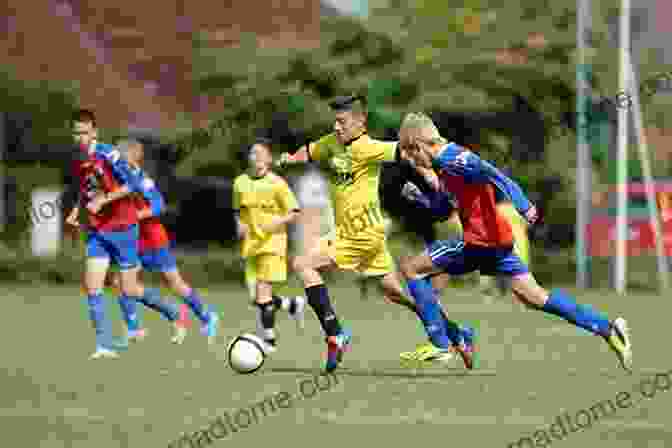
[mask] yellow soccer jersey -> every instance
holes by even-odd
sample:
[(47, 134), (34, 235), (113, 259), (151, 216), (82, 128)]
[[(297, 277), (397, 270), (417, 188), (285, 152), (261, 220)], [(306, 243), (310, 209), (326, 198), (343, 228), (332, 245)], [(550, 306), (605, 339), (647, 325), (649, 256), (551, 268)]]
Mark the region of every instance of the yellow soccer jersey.
[(270, 224), (276, 217), (284, 216), (293, 210), (298, 210), (299, 206), (295, 196), (284, 179), (276, 174), (270, 173), (262, 178), (256, 179), (246, 174), (238, 176), (234, 181), (233, 196), (233, 208), (240, 211), (240, 221), (248, 226), (249, 231), (241, 246), (241, 255), (246, 258), (260, 254), (268, 254), (287, 255), (287, 233), (286, 228), (274, 233), (267, 233), (262, 230), (262, 226)]
[(367, 135), (363, 135), (347, 146), (339, 144), (334, 134), (330, 134), (309, 145), (310, 159), (320, 164), (329, 177), (337, 236), (344, 238), (354, 237), (364, 231), (384, 236), (385, 230), (378, 189), (382, 162), (394, 161), (397, 142), (375, 140)]

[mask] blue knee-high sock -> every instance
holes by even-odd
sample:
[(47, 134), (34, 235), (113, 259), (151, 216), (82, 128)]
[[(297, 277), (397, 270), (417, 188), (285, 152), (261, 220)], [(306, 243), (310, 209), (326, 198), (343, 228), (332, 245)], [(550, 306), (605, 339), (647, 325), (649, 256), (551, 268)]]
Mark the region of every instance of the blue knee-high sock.
[(178, 309), (173, 305), (166, 303), (161, 300), (160, 291), (153, 288), (145, 288), (145, 293), (143, 297), (136, 298), (134, 299), (149, 308), (158, 312), (166, 319), (170, 321), (176, 321), (179, 317)]
[(610, 332), (610, 323), (608, 319), (591, 308), (590, 306), (577, 304), (573, 298), (561, 290), (556, 289), (551, 292), (549, 297), (542, 309), (544, 311), (561, 317), (577, 326), (597, 335), (608, 336)]
[(122, 313), (123, 318), (126, 324), (129, 331), (136, 331), (140, 329), (140, 325), (137, 313), (137, 301), (129, 299), (126, 295), (123, 294), (119, 296), (118, 300)]
[(427, 334), (433, 344), (440, 348), (448, 348), (451, 342), (447, 335), (445, 322), (441, 314), (441, 311), (430, 283), (423, 279), (414, 279), (408, 281), (408, 287), (411, 294), (415, 300), (417, 312), (424, 325)]
[(195, 316), (203, 323), (207, 323), (209, 320), (209, 314), (205, 306), (197, 293), (195, 289), (191, 289), (191, 292), (186, 296), (181, 298), (190, 308)]
[(96, 334), (96, 343), (97, 347), (108, 348), (108, 349), (112, 348), (112, 341), (111, 326), (109, 321), (106, 317), (105, 301), (102, 292), (96, 292), (98, 293), (88, 295), (87, 297), (89, 316)]
[[(461, 328), (457, 322), (453, 321), (446, 316), (442, 312), (441, 314), (444, 320), (447, 335), (449, 339), (451, 344), (458, 344), (461, 342), (462, 338)], [(433, 287), (431, 281), (431, 277), (425, 277), (424, 281), (425, 280), (432, 289), (434, 295), (437, 301), (441, 294), (441, 291)]]

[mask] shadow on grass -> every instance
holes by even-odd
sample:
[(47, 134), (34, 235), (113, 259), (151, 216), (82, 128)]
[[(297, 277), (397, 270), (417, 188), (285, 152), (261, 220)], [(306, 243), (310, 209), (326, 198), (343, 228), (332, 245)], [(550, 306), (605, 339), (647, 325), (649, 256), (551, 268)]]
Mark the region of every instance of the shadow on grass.
[[(432, 371), (420, 369), (403, 368), (395, 369), (388, 368), (384, 369), (347, 368), (343, 367), (334, 372), (340, 376), (365, 377), (413, 378), (442, 378), (457, 377), (459, 378), (475, 376), (480, 377), (486, 376), (491, 377), (496, 375), (495, 370), (481, 370), (465, 371), (464, 368), (447, 368), (441, 371)], [(272, 374), (304, 374), (313, 375), (322, 373), (322, 369), (312, 368), (290, 367), (269, 367), (263, 371)]]

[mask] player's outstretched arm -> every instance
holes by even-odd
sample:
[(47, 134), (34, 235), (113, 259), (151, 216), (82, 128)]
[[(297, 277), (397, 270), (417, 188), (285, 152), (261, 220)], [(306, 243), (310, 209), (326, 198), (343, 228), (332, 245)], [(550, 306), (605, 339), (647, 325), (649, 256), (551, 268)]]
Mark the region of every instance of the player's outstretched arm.
[(289, 153), (282, 153), (279, 159), (276, 163), (276, 167), (282, 168), (286, 167), (290, 165), (304, 163), (308, 163), (312, 161), (309, 150), (310, 143), (303, 146), (293, 154)]

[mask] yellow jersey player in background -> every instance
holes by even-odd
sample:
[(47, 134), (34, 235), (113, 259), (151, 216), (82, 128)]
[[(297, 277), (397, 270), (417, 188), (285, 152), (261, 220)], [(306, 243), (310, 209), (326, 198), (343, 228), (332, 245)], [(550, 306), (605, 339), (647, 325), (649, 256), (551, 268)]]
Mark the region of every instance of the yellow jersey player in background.
[(248, 151), (249, 173), (240, 175), (235, 179), (233, 189), (233, 205), (237, 219), (238, 235), (241, 241), (241, 254), (245, 261), (245, 280), (257, 309), (257, 333), (266, 343), (264, 349), (267, 354), (275, 352), (276, 348), (275, 323), (275, 314), (280, 309), (284, 309), (302, 326), (305, 299), (301, 297), (290, 298), (273, 295), (273, 284), (287, 281), (287, 254), (288, 244), (287, 225), (295, 220), (300, 212), (298, 203), (295, 196), (283, 178), (271, 172), (273, 160), (269, 140), (259, 139)]
[(302, 162), (316, 162), (329, 177), (336, 229), (335, 237), (324, 238), (310, 251), (295, 258), (293, 262), (293, 268), (303, 281), (308, 302), (316, 314), (327, 337), (328, 350), (326, 368), (328, 372), (335, 370), (351, 340), (351, 331), (342, 328), (332, 306), (328, 292), (320, 272), (335, 269), (354, 271), (366, 276), (379, 278), (384, 296), (389, 301), (403, 305), (421, 317), (421, 313), (405, 294), (386, 243), (385, 225), (378, 192), (382, 162), (400, 160), (396, 142), (376, 140), (367, 135), (366, 105), (363, 97), (351, 96), (338, 98), (330, 103), (330, 107), (335, 114), (334, 132), (301, 148), (294, 154), (282, 154), (280, 165)]

